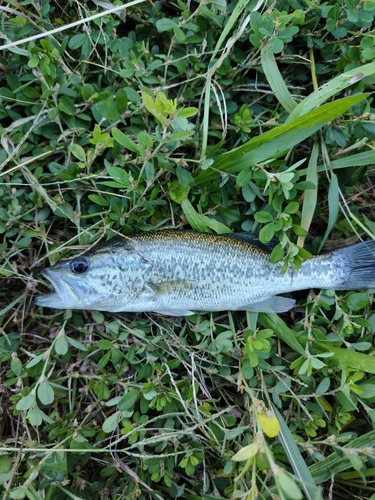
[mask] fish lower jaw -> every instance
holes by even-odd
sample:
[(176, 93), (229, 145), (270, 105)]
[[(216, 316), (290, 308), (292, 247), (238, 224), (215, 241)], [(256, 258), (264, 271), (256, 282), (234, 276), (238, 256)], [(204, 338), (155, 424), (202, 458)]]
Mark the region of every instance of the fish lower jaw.
[(66, 309), (70, 308), (66, 306), (57, 293), (52, 293), (54, 294), (50, 294), (39, 297), (36, 300), (36, 305), (44, 307), (47, 307), (57, 309)]

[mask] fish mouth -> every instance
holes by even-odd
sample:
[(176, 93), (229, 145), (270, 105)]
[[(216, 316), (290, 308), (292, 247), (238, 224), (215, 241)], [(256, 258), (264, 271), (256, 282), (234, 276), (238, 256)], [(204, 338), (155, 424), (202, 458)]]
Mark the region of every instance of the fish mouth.
[(74, 281), (67, 278), (63, 278), (56, 272), (49, 268), (42, 271), (41, 274), (52, 284), (56, 291), (56, 293), (54, 293), (39, 297), (35, 300), (38, 306), (48, 307), (58, 309), (68, 309), (75, 308), (79, 302), (79, 296), (75, 287), (74, 286)]

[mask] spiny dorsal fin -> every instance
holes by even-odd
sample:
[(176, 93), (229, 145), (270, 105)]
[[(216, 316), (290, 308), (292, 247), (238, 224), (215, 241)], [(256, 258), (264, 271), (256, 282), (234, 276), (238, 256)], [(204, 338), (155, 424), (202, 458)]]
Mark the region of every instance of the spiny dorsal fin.
[(246, 232), (240, 232), (236, 233), (227, 233), (223, 236), (226, 236), (231, 237), (240, 241), (243, 241), (257, 247), (258, 248), (268, 253), (271, 253), (277, 243), (276, 241), (272, 240), (268, 243), (264, 243), (260, 242), (257, 236), (250, 234)]

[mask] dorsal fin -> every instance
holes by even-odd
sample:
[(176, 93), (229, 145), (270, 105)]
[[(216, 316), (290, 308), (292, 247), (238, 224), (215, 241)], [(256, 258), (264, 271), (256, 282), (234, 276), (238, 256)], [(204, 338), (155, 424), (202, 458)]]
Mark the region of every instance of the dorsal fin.
[(238, 240), (243, 241), (250, 244), (255, 246), (264, 251), (268, 253), (271, 253), (275, 246), (276, 246), (277, 242), (273, 240), (267, 243), (263, 243), (259, 241), (258, 237), (255, 235), (250, 234), (246, 232), (238, 232), (236, 233), (227, 233), (223, 236), (226, 236), (234, 238)]

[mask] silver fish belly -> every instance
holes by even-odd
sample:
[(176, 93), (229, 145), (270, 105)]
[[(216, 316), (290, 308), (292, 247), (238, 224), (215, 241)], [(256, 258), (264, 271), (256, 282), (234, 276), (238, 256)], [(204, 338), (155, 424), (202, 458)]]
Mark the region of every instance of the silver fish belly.
[(116, 238), (94, 248), (82, 256), (62, 261), (42, 272), (56, 289), (56, 293), (38, 298), (37, 305), (62, 309), (66, 308), (115, 312), (156, 312), (176, 316), (189, 315), (196, 311), (247, 310), (269, 312), (284, 312), (293, 307), (295, 300), (275, 295), (282, 293), (309, 288), (357, 289), (356, 288), (375, 288), (375, 241), (362, 243), (311, 259), (305, 262), (300, 270), (290, 270), (281, 275), (281, 264), (271, 264), (268, 252), (249, 242), (243, 236), (227, 235), (214, 235), (189, 231), (161, 230), (148, 233), (138, 233), (128, 238)]

